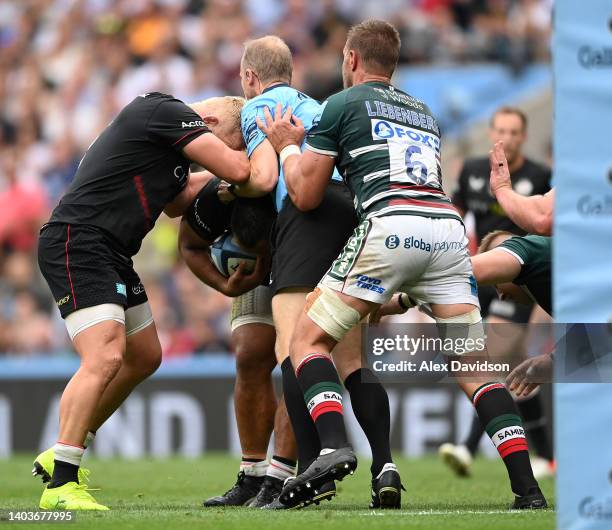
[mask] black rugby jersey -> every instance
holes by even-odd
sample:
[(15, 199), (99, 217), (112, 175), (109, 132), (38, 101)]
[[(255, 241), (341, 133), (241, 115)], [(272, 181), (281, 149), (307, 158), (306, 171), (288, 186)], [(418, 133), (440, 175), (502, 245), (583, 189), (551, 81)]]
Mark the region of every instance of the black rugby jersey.
[(185, 146), (203, 133), (210, 132), (199, 115), (184, 103), (170, 95), (158, 93), (148, 93), (137, 97), (127, 105), (93, 142), (82, 159), (72, 183), (53, 212), (49, 223), (62, 223), (93, 226), (103, 231), (114, 248), (121, 253), (131, 257), (137, 253), (145, 236), (151, 229), (166, 205), (172, 201), (187, 184), (190, 162), (181, 152)]

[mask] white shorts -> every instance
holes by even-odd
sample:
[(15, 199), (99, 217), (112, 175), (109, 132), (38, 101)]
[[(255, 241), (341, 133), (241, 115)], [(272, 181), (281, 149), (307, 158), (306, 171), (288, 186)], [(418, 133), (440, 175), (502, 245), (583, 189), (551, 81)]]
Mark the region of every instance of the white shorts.
[(231, 323), (231, 332), (239, 327), (248, 324), (259, 323), (274, 326), (271, 302), (272, 296), (272, 292), (270, 288), (266, 286), (259, 286), (254, 289), (234, 298), (232, 302)]
[(408, 215), (394, 215), (368, 219), (361, 222), (339, 256), (334, 262), (320, 283), (334, 290), (365, 300), (377, 303), (385, 303), (396, 292), (406, 293), (421, 303), (451, 304), (466, 303), (479, 307), (477, 285), (473, 274), (467, 246), (468, 242), (463, 224), (455, 219), (442, 219)]

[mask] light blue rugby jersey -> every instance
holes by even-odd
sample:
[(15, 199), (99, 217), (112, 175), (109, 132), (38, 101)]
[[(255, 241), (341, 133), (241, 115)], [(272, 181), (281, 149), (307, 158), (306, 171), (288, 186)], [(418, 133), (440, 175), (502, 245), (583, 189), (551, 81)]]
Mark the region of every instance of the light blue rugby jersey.
[[(264, 90), (262, 94), (247, 101), (241, 112), (241, 128), (249, 159), (255, 149), (265, 139), (265, 135), (257, 125), (255, 117), (259, 117), (265, 124), (264, 110), (266, 106), (270, 109), (271, 114), (274, 115), (276, 106), (280, 101), (283, 113), (289, 105), (291, 106), (293, 114), (302, 120), (307, 132), (322, 114), (323, 106), (315, 100), (286, 84), (278, 84)], [(283, 173), (281, 168), (279, 179), (275, 192), (275, 203), (278, 212), (282, 207), (283, 201), (287, 194), (287, 190)], [(342, 177), (335, 168), (332, 180), (342, 181)], [(301, 146), (302, 152), (305, 147), (305, 141)]]

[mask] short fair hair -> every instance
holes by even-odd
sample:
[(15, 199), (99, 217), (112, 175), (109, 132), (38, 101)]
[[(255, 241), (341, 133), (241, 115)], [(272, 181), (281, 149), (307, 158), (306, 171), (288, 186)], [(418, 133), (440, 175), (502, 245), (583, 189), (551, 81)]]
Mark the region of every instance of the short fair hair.
[(526, 115), (520, 108), (505, 105), (500, 107), (495, 111), (491, 117), (490, 124), (491, 129), (494, 125), (494, 122), (496, 117), (501, 114), (510, 114), (518, 116), (521, 122), (523, 132), (527, 131), (528, 120)]
[(346, 45), (347, 49), (356, 51), (363, 62), (365, 70), (369, 73), (385, 75), (389, 77), (393, 74), (399, 60), (401, 42), (399, 34), (396, 28), (387, 22), (380, 20), (368, 20), (350, 28), (347, 37)]
[(235, 96), (221, 96), (219, 97), (213, 97), (194, 103), (190, 105), (196, 112), (202, 116), (213, 113), (218, 113), (222, 114), (224, 118), (227, 118), (227, 128), (240, 129), (241, 125), (241, 111), (246, 101), (244, 98)]
[(488, 251), (500, 245), (493, 245), (493, 242), (499, 237), (504, 237), (509, 238), (517, 235), (509, 231), (501, 230), (495, 230), (485, 235), (482, 240), (478, 248), (478, 254), (480, 254)]
[(258, 39), (247, 41), (244, 46), (244, 51), (242, 59), (242, 65), (243, 69), (251, 69), (259, 78), (261, 82), (265, 84), (276, 81), (291, 83), (293, 67), (292, 56), (291, 52), (287, 44), (280, 38), (276, 36), (270, 35)]

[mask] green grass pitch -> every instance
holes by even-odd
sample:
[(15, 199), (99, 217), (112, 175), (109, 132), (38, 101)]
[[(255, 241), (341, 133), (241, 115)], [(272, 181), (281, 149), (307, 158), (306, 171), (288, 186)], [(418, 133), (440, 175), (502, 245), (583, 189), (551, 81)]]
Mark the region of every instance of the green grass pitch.
[[(403, 494), (401, 511), (373, 511), (368, 509), (369, 495), (369, 462), (363, 458), (355, 475), (338, 484), (339, 494), (333, 501), (298, 511), (270, 512), (246, 508), (212, 509), (199, 508), (203, 499), (223, 492), (234, 482), (239, 460), (225, 455), (208, 455), (198, 460), (171, 459), (165, 460), (104, 460), (86, 459), (86, 466), (92, 470), (90, 487), (102, 489), (93, 493), (98, 500), (112, 508), (110, 512), (87, 513), (79, 512), (68, 528), (168, 530), (172, 528), (274, 530), (279, 529), (338, 530), (416, 528), (425, 530), (528, 529), (546, 530), (555, 528), (555, 515), (552, 509), (532, 512), (508, 512), (507, 508), (512, 499), (503, 465), (500, 461), (476, 460), (472, 477), (468, 479), (457, 478), (434, 456), (415, 460), (396, 459), (407, 492)], [(30, 476), (31, 457), (19, 456), (0, 462), (0, 509), (37, 509), (42, 486), (41, 481)], [(554, 504), (554, 485), (552, 480), (544, 480), (541, 485), (550, 505)], [(35, 527), (62, 528), (62, 524), (39, 524)], [(31, 527), (35, 525), (20, 523), (11, 527)]]

